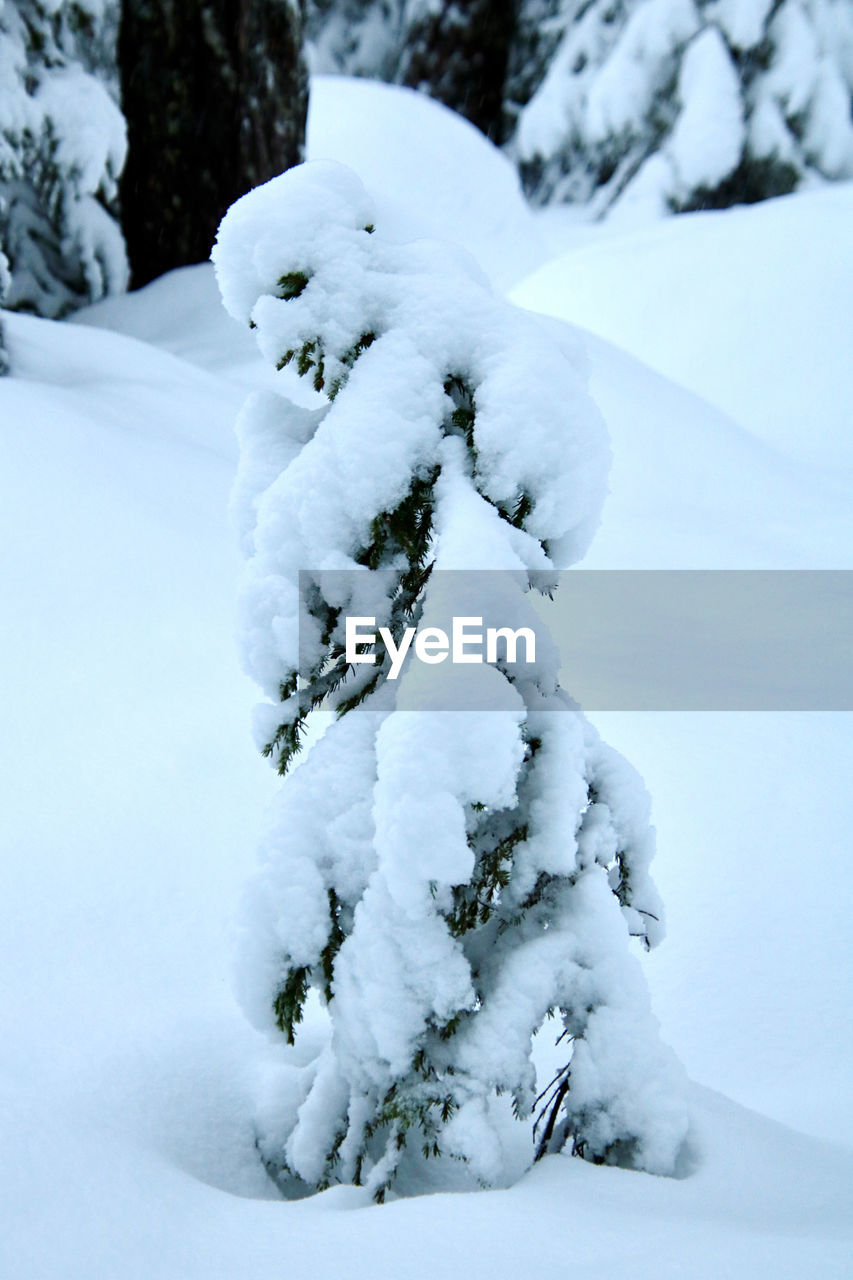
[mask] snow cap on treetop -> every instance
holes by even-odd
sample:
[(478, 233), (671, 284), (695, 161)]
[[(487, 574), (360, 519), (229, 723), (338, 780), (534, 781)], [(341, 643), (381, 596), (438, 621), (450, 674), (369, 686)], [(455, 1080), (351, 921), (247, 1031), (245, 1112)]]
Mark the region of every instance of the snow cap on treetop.
[[(341, 248), (340, 239), (373, 225), (375, 218), (374, 204), (354, 171), (334, 161), (313, 161), (288, 170), (246, 194), (231, 207), (224, 217), (211, 255), (225, 307), (234, 318), (247, 324), (256, 301), (263, 295), (277, 292), (280, 279), (289, 272), (305, 269), (304, 253), (306, 245), (314, 245), (317, 256), (325, 249)], [(348, 247), (357, 252), (358, 238)]]
[[(384, 235), (373, 204), (356, 176), (337, 162), (315, 162), (292, 169), (241, 198), (224, 217), (212, 255), (223, 299), (233, 317), (253, 325), (262, 355), (279, 369), (290, 364), (332, 402), (327, 418), (289, 474), (302, 494), (310, 488), (306, 470), (317, 471), (307, 540), (295, 529), (288, 541), (297, 560), (283, 575), (291, 579), (293, 568), (354, 568), (354, 546), (378, 511), (394, 509), (412, 479), (439, 465), (454, 433), (450, 385), (472, 397), (471, 422), (476, 489), (493, 510), (505, 510), (502, 557), (479, 567), (508, 567), (507, 557), (533, 568), (564, 567), (584, 554), (599, 520), (609, 462), (606, 430), (586, 390), (586, 357), (579, 339), (569, 328), (558, 335), (542, 321), (494, 294), (471, 258), (445, 242), (422, 240), (402, 244)], [(331, 538), (321, 539), (316, 491), (328, 494)], [(352, 467), (335, 498), (336, 477), (348, 456)], [(350, 377), (359, 395), (336, 398)]]

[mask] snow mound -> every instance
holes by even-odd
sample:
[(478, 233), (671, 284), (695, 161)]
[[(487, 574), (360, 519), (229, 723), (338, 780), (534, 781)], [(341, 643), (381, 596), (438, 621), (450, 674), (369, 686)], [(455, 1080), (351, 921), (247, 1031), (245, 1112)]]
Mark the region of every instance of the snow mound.
[(820, 569), (853, 567), (853, 517), (846, 487), (819, 468), (792, 459), (756, 437), (718, 409), (607, 342), (586, 333), (585, 338), (591, 366), (590, 390), (608, 425), (613, 453), (609, 493), (599, 531), (583, 562), (583, 568), (682, 569)]
[(229, 316), (222, 306), (212, 267), (205, 263), (173, 270), (128, 296), (111, 297), (82, 309), (69, 318), (70, 322), (118, 332), (178, 356), (194, 365), (234, 378), (242, 385), (255, 384), (264, 367), (251, 334)]
[(508, 159), (466, 120), (425, 95), (406, 88), (339, 76), (314, 76), (311, 82), (307, 144), (308, 159), (335, 159), (355, 170), (374, 198), (387, 230), (395, 228), (402, 240), (421, 236), (452, 241), (471, 252), (496, 286), (507, 289), (544, 259), (536, 223), (523, 197), (516, 171)]
[(827, 471), (853, 469), (853, 448), (849, 412), (853, 392), (853, 183), (721, 212), (684, 215), (650, 227), (617, 235), (607, 233), (549, 263), (513, 289), (512, 298), (522, 305), (580, 325), (624, 349), (659, 372), (701, 396), (776, 449), (783, 449), (800, 462), (821, 464)]

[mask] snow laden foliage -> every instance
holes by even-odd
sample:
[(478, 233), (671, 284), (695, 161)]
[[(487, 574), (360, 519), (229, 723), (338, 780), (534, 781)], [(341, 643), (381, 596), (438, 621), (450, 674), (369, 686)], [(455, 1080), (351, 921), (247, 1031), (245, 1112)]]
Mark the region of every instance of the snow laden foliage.
[[(516, 628), (528, 619), (530, 582), (553, 582), (554, 567), (580, 558), (598, 522), (609, 460), (603, 425), (585, 390), (584, 359), (571, 338), (559, 348), (537, 319), (494, 296), (471, 262), (446, 244), (389, 240), (360, 181), (344, 167), (323, 161), (293, 169), (238, 201), (223, 220), (213, 258), (228, 312), (254, 329), (263, 356), (280, 369), (294, 365), (327, 403), (304, 408), (272, 390), (251, 396), (238, 423), (242, 457), (233, 505), (248, 563), (242, 601), (242, 644), (246, 666), (269, 698), (256, 717), (259, 744), (285, 777), (263, 847), (263, 866), (246, 899), (241, 979), (244, 1003), (254, 1023), (298, 1047), (309, 992), (326, 1004), (331, 1034), (316, 1052), (310, 1035), (284, 1075), (259, 1126), (259, 1145), (269, 1170), (285, 1184), (364, 1183), (380, 1201), (392, 1184), (416, 1188), (430, 1159), (443, 1186), (460, 1174), (497, 1186), (511, 1177), (506, 1134), (525, 1125), (530, 1157), (566, 1147), (591, 1160), (672, 1174), (686, 1131), (682, 1070), (660, 1040), (630, 935), (652, 947), (662, 935), (662, 908), (647, 869), (654, 849), (647, 795), (633, 768), (606, 746), (557, 682), (557, 647), (542, 643), (523, 679), (499, 663), (465, 668), (465, 692), (490, 709), (452, 711), (457, 669), (446, 663), (429, 685), (414, 664), (392, 683), (387, 658), (355, 667), (345, 662), (344, 614), (374, 616), (398, 637), (404, 624), (444, 623), (453, 604), (447, 569), (502, 569), (482, 599), (465, 598), (470, 613)], [(563, 1066), (543, 1094), (532, 1061), (532, 1037), (555, 1014)], [(294, 769), (307, 717), (319, 705), (337, 713), (329, 729)], [(304, 606), (300, 629), (298, 578), (302, 569)]]
[(0, 296), (5, 284), (5, 305), (51, 318), (126, 287), (127, 271), (122, 235), (113, 214), (118, 180), (126, 152), (123, 118), (107, 87), (115, 85), (113, 46), (116, 22), (116, 8), (107, 0), (0, 0)]
[(564, 32), (540, 85), (520, 113), (511, 146), (528, 190), (537, 200), (587, 203), (595, 217), (618, 209), (646, 215), (748, 202), (788, 192), (807, 182), (853, 178), (853, 6), (845, 0), (594, 0), (589, 4), (568, 0), (559, 18)]

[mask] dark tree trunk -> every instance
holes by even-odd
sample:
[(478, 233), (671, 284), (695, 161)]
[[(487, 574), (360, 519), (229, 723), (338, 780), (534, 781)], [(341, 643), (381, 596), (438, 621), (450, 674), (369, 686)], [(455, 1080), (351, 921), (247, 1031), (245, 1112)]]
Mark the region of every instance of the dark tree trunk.
[(443, 0), (440, 11), (409, 27), (397, 81), (414, 88), (420, 88), (465, 117), (497, 144), (503, 141), (503, 104), (509, 51), (515, 24), (516, 0)]
[(119, 45), (123, 108), (128, 123), (129, 153), (121, 189), (123, 221), (134, 286), (139, 286), (170, 269), (208, 259), (219, 222), (230, 204), (245, 192), (303, 159), (308, 87), (298, 10), (286, 0), (124, 0)]

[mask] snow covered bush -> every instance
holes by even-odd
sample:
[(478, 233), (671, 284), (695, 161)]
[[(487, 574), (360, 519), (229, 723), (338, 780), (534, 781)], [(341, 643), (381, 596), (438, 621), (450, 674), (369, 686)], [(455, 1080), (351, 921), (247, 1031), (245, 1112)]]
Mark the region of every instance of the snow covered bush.
[(122, 235), (114, 216), (117, 181), (125, 156), (125, 130), (121, 113), (103, 81), (114, 84), (114, 66), (109, 55), (117, 18), (111, 0), (0, 0), (0, 259), (5, 259), (8, 271), (5, 305), (49, 317), (60, 316), (73, 308), (126, 287), (127, 269)]
[[(388, 662), (347, 664), (343, 631), (346, 614), (374, 616), (398, 638), (403, 624), (442, 618), (452, 570), (502, 570), (475, 609), (517, 626), (528, 616), (530, 582), (553, 583), (554, 569), (581, 557), (598, 522), (609, 459), (604, 427), (585, 390), (584, 360), (571, 335), (559, 346), (536, 318), (495, 297), (472, 262), (443, 243), (394, 243), (354, 174), (330, 162), (292, 170), (239, 200), (224, 218), (213, 256), (224, 302), (231, 315), (252, 326), (265, 359), (309, 378), (326, 403), (303, 408), (273, 389), (250, 396), (239, 422), (241, 461), (233, 505), (248, 564), (241, 604), (245, 664), (269, 699), (256, 714), (258, 742), (285, 777), (245, 912), (241, 980), (246, 1008), (256, 1025), (297, 1046), (310, 991), (326, 1003), (331, 1032), (324, 1047), (287, 1063), (277, 1101), (259, 1124), (259, 1145), (271, 1173), (318, 1189), (336, 1181), (364, 1183), (380, 1201), (397, 1175), (418, 1176), (430, 1158), (444, 1180), (460, 1169), (492, 1186), (508, 1178), (507, 1129), (526, 1125), (530, 1155), (566, 1146), (586, 1158), (671, 1174), (686, 1132), (682, 1073), (659, 1037), (630, 935), (651, 946), (662, 936), (662, 909), (647, 868), (653, 851), (647, 796), (632, 767), (606, 746), (557, 682), (557, 647), (543, 645), (524, 680), (498, 661), (464, 669), (485, 710), (454, 710), (452, 672), (425, 694), (411, 664), (392, 682)], [(533, 1036), (556, 1013), (567, 1062), (542, 1098), (534, 1146), (536, 1075), (531, 1055)], [(337, 712), (327, 732), (294, 769), (308, 714), (319, 705)]]
[(519, 114), (511, 149), (520, 166), (527, 190), (538, 200), (588, 204), (596, 217), (619, 207), (649, 213), (726, 206), (784, 193), (812, 180), (853, 178), (853, 6), (845, 0), (567, 0), (557, 20), (564, 32), (541, 83)]

